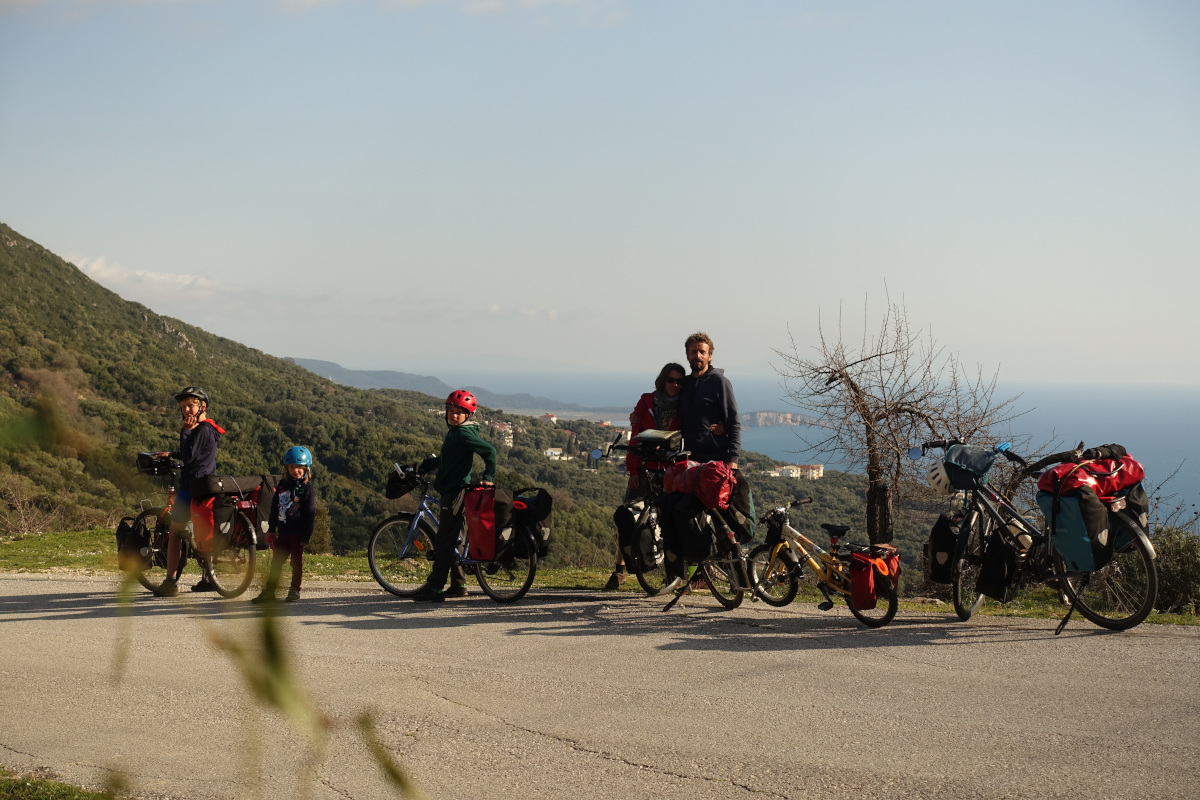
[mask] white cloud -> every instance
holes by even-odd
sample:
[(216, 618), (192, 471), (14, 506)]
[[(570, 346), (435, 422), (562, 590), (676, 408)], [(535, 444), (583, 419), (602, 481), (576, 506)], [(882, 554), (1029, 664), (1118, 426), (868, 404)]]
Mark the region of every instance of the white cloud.
[(221, 288), (220, 284), (205, 277), (187, 274), (159, 273), (130, 268), (114, 262), (110, 262), (103, 256), (93, 258), (69, 253), (65, 258), (98, 283), (124, 297), (135, 299), (153, 307), (156, 301), (173, 297), (186, 291), (192, 299), (206, 300), (216, 297)]

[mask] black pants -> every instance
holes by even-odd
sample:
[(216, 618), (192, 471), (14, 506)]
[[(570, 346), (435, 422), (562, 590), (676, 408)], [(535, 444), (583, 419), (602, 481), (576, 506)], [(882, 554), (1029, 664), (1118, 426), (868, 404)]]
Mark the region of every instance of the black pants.
[(452, 586), (465, 586), (465, 575), (455, 556), (465, 517), (464, 509), (466, 492), (465, 488), (453, 493), (446, 493), (441, 496), (442, 509), (439, 518), (438, 529), (434, 544), (434, 564), (426, 586), (434, 590), (442, 590), (453, 568)]

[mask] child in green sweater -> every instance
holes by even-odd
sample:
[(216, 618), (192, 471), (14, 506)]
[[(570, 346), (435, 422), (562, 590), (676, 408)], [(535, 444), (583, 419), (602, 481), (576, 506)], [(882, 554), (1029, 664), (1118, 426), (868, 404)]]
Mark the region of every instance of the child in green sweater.
[(469, 420), (478, 407), (476, 397), (464, 390), (457, 390), (448, 396), (445, 407), (445, 419), (449, 428), (438, 457), (425, 460), (421, 467), (437, 470), (432, 486), (441, 495), (441, 512), (434, 547), (434, 564), (427, 583), (411, 599), (420, 602), (442, 602), (446, 596), (463, 596), (467, 592), (458, 574), (448, 593), (442, 590), (455, 562), (455, 551), (463, 524), (466, 492), (469, 486), (474, 457), (477, 453), (484, 462), (485, 468), (481, 483), (484, 487), (494, 485), (496, 466), (496, 449), (480, 437), (478, 424)]

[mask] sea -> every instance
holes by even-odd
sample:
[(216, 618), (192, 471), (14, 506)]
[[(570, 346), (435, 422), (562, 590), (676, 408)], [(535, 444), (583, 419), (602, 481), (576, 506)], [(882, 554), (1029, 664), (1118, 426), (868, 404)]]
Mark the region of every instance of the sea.
[[(1162, 485), (1158, 495), (1164, 507), (1180, 507), (1194, 514), (1200, 505), (1200, 386), (1161, 384), (1010, 383), (998, 384), (997, 398), (1017, 397), (1014, 408), (1020, 415), (998, 432), (1003, 438), (1038, 445), (1053, 442), (1052, 449), (1068, 449), (1082, 441), (1087, 446), (1119, 442), (1146, 467), (1148, 489)], [(443, 380), (483, 386), (495, 392), (534, 394), (590, 408), (589, 418), (609, 417), (615, 424), (622, 425), (640, 394), (653, 389), (653, 376), (628, 373), (472, 373), (468, 375), (439, 375)], [(855, 465), (838, 464), (835, 459), (807, 450), (800, 436), (814, 432), (800, 427), (743, 427), (742, 449), (763, 453), (783, 463), (825, 463), (829, 469), (855, 470)], [(741, 375), (727, 371), (742, 412), (761, 411), (804, 412), (792, 402), (777, 376)]]

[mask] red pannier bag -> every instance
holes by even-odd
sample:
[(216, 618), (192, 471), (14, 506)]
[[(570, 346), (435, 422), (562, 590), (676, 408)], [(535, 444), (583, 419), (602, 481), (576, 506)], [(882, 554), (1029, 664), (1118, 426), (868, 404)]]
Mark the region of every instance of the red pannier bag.
[(1062, 496), (1072, 495), (1085, 487), (1091, 488), (1099, 497), (1110, 497), (1141, 482), (1145, 475), (1143, 466), (1127, 454), (1120, 458), (1107, 458), (1077, 463), (1062, 463), (1044, 472), (1038, 481), (1038, 489)]
[(464, 507), (468, 536), (468, 557), (477, 561), (493, 561), (496, 557), (499, 535), (508, 525), (512, 508), (512, 495), (510, 491), (490, 486), (475, 486), (467, 490), (464, 502)]
[(664, 475), (664, 493), (682, 493), (693, 494), (696, 476), (696, 469), (700, 466), (699, 462), (689, 460), (677, 462), (669, 466)]
[(898, 590), (900, 567), (899, 551), (893, 546), (884, 544), (871, 546), (869, 554), (857, 552), (850, 554), (851, 588), (851, 599), (857, 610), (871, 610), (877, 606), (877, 591), (875, 587), (876, 573), (891, 580), (894, 588)]
[(722, 510), (728, 508), (735, 481), (733, 469), (723, 461), (711, 461), (702, 465), (698, 471), (698, 476), (695, 493), (709, 510)]
[(733, 470), (726, 463), (719, 461), (711, 461), (703, 463), (688, 460), (671, 465), (664, 474), (664, 492), (669, 493), (680, 492), (696, 496), (709, 510), (722, 510), (728, 508), (735, 481)]
[(851, 589), (851, 601), (857, 610), (870, 610), (875, 608), (877, 604), (877, 597), (874, 582), (874, 575), (875, 571), (872, 559), (862, 553), (852, 553), (850, 557)]
[(193, 541), (196, 548), (202, 554), (212, 553), (213, 549), (214, 521), (214, 507), (215, 496), (210, 496), (203, 498), (192, 498), (190, 507), (193, 531)]

